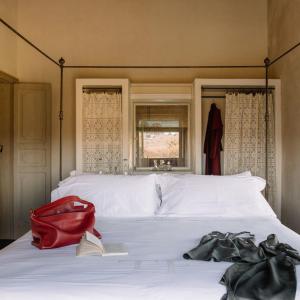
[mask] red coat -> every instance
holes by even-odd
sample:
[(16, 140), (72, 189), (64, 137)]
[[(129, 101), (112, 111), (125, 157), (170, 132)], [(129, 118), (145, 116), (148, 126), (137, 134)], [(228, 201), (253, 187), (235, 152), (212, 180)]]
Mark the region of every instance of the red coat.
[(217, 108), (216, 104), (212, 103), (208, 119), (205, 139), (204, 148), (204, 152), (206, 155), (206, 166), (205, 175), (221, 175), (220, 151), (223, 151), (221, 141), (223, 133), (223, 127), (220, 110)]

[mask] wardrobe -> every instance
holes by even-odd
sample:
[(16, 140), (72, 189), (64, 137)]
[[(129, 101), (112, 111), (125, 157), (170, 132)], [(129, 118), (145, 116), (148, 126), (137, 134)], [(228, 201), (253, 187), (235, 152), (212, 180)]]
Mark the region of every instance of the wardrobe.
[(49, 201), (51, 189), (51, 90), (50, 84), (38, 83), (21, 83), (14, 79), (0, 74), (0, 118), (1, 122), (0, 133), (0, 239), (14, 239), (25, 233), (30, 228), (29, 219), (30, 210), (35, 208)]
[(129, 147), (128, 126), (128, 111), (129, 79), (76, 79), (76, 170), (79, 172), (91, 172), (96, 173), (101, 172), (110, 173), (119, 173), (124, 171), (124, 168), (128, 168)]
[[(197, 149), (195, 154), (201, 162), (201, 167), (199, 166), (198, 173), (205, 174), (205, 165), (206, 155), (204, 154), (203, 147), (209, 109), (212, 103), (215, 103), (221, 112), (223, 124), (223, 140), (222, 138), (223, 151), (221, 151), (221, 166), (223, 175), (230, 175), (246, 171), (251, 170), (253, 175), (266, 178), (267, 182), (265, 193), (266, 197), (279, 218), (281, 214), (281, 158), (282, 154), (281, 143), (281, 87), (279, 79), (270, 79), (268, 93), (268, 105), (266, 105), (265, 81), (262, 79), (195, 79), (194, 85), (196, 110), (197, 114), (201, 114), (201, 127), (196, 128), (196, 134), (198, 141), (195, 145)], [(255, 161), (255, 165), (249, 165), (250, 161)]]

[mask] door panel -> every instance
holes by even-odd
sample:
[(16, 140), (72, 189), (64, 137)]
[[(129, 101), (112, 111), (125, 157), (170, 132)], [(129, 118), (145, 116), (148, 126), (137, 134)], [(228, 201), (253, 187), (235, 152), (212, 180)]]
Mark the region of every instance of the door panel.
[(46, 182), (47, 178), (47, 174), (44, 172), (38, 173), (28, 172), (21, 172), (18, 177), (18, 181), (19, 189), (22, 201), (19, 202), (18, 213), (17, 227), (16, 228), (21, 234), (23, 233), (18, 226), (25, 226), (27, 231), (30, 225), (29, 220), (29, 214), (30, 210), (40, 206), (46, 202), (47, 196), (47, 186)]
[(50, 168), (51, 164), (50, 159), (50, 140), (51, 130), (50, 126), (51, 114), (51, 104), (50, 85), (46, 84), (30, 84), (22, 83), (15, 85), (14, 94), (14, 192), (14, 229), (15, 237), (18, 237), (30, 228), (29, 215), (29, 211), (36, 208), (50, 200), (51, 185)]
[(0, 83), (0, 239), (9, 239), (13, 238), (13, 206), (12, 183), (12, 148), (13, 138), (12, 115), (12, 104), (13, 100), (12, 95), (12, 85), (8, 83)]
[(47, 138), (46, 129), (46, 122), (45, 122), (47, 110), (47, 90), (41, 90), (41, 91), (34, 89), (35, 90), (23, 91), (19, 101), (19, 115), (18, 113), (20, 127), (18, 128), (19, 142), (36, 142), (45, 143), (45, 139)]

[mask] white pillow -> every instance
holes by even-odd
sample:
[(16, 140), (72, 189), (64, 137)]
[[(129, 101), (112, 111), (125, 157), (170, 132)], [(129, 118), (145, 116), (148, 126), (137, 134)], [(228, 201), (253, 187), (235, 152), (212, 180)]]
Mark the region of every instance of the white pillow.
[[(222, 177), (220, 178), (229, 177), (235, 177), (252, 178), (251, 180), (255, 183), (258, 191), (262, 191), (265, 189), (266, 185), (266, 180), (260, 177), (256, 176), (252, 176), (250, 171), (246, 171), (241, 173), (231, 175), (215, 176), (216, 177)], [(183, 176), (198, 176), (200, 175), (192, 174), (180, 174), (162, 173), (164, 174), (157, 175), (157, 184), (163, 187), (164, 186), (165, 187), (170, 184), (174, 181), (174, 177), (179, 179)], [(207, 176), (213, 176), (211, 175), (204, 175)]]
[(266, 216), (275, 216), (274, 212), (260, 192), (257, 183), (257, 178), (250, 176), (216, 176), (194, 175), (182, 175), (178, 176), (161, 176), (159, 180), (161, 184), (162, 198), (162, 204), (157, 215), (172, 216), (220, 216), (231, 217)]
[(229, 176), (244, 177), (251, 177), (254, 182), (255, 182), (256, 186), (259, 191), (263, 191), (265, 189), (266, 185), (266, 180), (260, 177), (256, 176), (252, 176), (250, 171), (246, 171), (238, 174), (231, 175)]
[(86, 175), (72, 176), (61, 182), (58, 188), (52, 192), (51, 197), (53, 201), (69, 195), (75, 195), (94, 204), (96, 211), (96, 217), (128, 217), (153, 216), (161, 203), (156, 191), (156, 174), (151, 175), (139, 175), (135, 176), (115, 175)]

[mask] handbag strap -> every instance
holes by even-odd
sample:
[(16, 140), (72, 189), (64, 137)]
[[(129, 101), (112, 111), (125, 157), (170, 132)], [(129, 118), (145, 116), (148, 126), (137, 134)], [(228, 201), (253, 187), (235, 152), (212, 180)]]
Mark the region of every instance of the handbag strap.
[(37, 216), (48, 210), (55, 208), (55, 207), (69, 203), (72, 203), (79, 202), (79, 203), (87, 205), (87, 208), (91, 208), (94, 209), (94, 205), (91, 203), (85, 200), (80, 199), (78, 196), (66, 196), (68, 197), (64, 197), (53, 202), (51, 202), (37, 209), (32, 211), (32, 215)]

